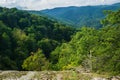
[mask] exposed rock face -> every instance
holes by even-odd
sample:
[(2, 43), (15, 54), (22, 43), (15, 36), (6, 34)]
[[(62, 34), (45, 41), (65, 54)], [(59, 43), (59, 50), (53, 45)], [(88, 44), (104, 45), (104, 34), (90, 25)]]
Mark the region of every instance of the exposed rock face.
[(94, 78), (91, 80), (108, 80), (104, 78), (96, 77), (98, 78)]
[[(36, 72), (29, 71), (26, 75), (24, 75), (17, 79), (22, 80), (31, 80), (35, 74)], [(34, 80), (35, 80), (35, 79), (34, 78)]]
[(120, 76), (115, 76), (107, 78), (99, 77), (100, 76), (96, 77), (91, 74), (93, 73), (89, 73), (85, 72), (87, 73), (83, 72), (84, 73), (73, 71), (0, 71), (0, 80), (120, 80)]
[(109, 80), (120, 80), (120, 76), (114, 76), (109, 78), (107, 79)]
[(112, 76), (114, 77), (106, 78), (101, 78), (99, 77), (91, 79), (93, 80), (120, 80), (120, 76)]

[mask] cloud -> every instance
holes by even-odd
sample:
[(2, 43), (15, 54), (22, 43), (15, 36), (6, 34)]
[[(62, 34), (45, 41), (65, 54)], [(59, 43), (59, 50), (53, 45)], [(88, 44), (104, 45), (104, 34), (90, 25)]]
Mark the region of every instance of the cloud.
[(0, 0), (0, 6), (12, 8), (10, 7), (22, 7), (26, 9), (35, 10), (48, 9), (56, 7), (60, 7), (71, 6), (78, 6), (93, 5), (99, 5), (108, 4), (112, 4), (118, 2), (120, 2), (119, 0)]

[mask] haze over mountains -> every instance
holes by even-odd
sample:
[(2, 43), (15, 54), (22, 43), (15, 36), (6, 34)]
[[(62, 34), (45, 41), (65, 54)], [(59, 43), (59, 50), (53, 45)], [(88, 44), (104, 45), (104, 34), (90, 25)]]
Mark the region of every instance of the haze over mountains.
[(101, 27), (100, 20), (104, 18), (105, 16), (103, 12), (105, 11), (103, 10), (116, 10), (120, 9), (120, 3), (116, 3), (116, 4), (109, 5), (105, 5), (91, 6), (87, 6), (77, 7), (73, 6), (67, 7), (60, 7), (52, 9), (47, 9), (39, 11), (29, 11), (34, 14), (35, 14), (48, 16), (58, 20), (65, 23), (78, 27), (85, 26), (100, 28)]

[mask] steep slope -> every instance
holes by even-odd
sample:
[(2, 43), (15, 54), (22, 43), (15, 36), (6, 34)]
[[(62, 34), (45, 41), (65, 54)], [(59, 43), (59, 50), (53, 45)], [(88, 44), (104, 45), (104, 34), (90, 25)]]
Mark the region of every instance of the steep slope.
[(31, 11), (32, 13), (37, 14), (44, 15), (42, 14), (50, 16), (61, 21), (66, 23), (69, 24), (79, 27), (84, 26), (90, 26), (98, 28), (101, 27), (100, 20), (104, 18), (105, 16), (103, 12), (105, 10), (118, 10), (120, 7), (120, 3), (116, 3), (116, 4), (111, 5), (107, 5), (91, 6), (87, 6), (77, 7), (73, 6), (69, 7), (61, 7), (52, 9), (48, 9), (40, 11)]
[(32, 54), (39, 54), (36, 56), (40, 56), (44, 62), (40, 62), (43, 63), (47, 63), (46, 58), (48, 58), (50, 54), (50, 52), (54, 50), (55, 48), (63, 42), (66, 42), (70, 40), (71, 38), (70, 36), (74, 33), (75, 29), (72, 28), (59, 23), (56, 21), (51, 20), (46, 17), (34, 15), (29, 13), (25, 11), (18, 10), (15, 8), (7, 9), (9, 8), (4, 8), (0, 7), (0, 70), (13, 70), (11, 69), (21, 70), (22, 68), (23, 61)]

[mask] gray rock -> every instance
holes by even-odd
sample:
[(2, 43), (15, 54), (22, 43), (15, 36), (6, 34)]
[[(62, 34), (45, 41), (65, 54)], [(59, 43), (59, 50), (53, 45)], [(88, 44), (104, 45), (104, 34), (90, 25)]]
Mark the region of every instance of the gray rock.
[(93, 80), (106, 80), (108, 79), (97, 77), (95, 78), (91, 79)]

